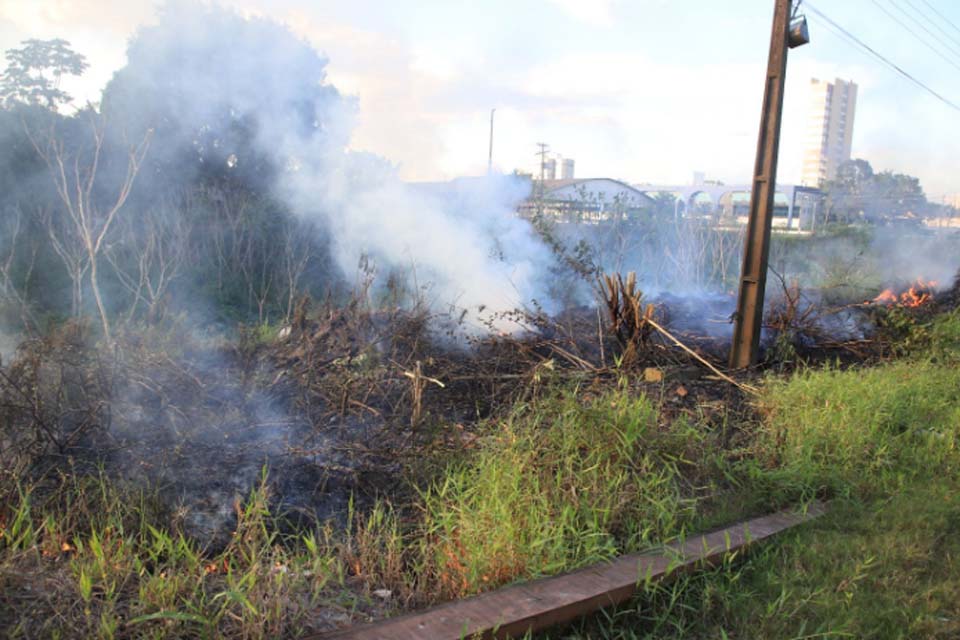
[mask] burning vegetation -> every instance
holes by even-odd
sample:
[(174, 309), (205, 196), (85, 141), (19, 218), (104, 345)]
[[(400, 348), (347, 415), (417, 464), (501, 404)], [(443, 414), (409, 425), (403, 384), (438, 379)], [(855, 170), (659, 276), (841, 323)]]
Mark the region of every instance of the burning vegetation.
[[(470, 192), (429, 199), (405, 187), (387, 162), (349, 151), (348, 102), (325, 78), (326, 60), (280, 24), (172, 1), (130, 43), (127, 62), (105, 89), (102, 105), (65, 115), (68, 97), (44, 78), (82, 72), (87, 63), (62, 41), (32, 41), (13, 55), (29, 85), (9, 93), (1, 113), (7, 186), (0, 194), (0, 316), (5, 332), (0, 377), (0, 631), (15, 638), (76, 634), (88, 637), (298, 637), (658, 544), (729, 514), (751, 512), (814, 495), (850, 495), (862, 470), (886, 468), (887, 432), (849, 448), (811, 437), (795, 446), (772, 390), (794, 391), (778, 374), (804, 376), (824, 361), (835, 366), (824, 376), (926, 351), (953, 362), (952, 324), (927, 324), (955, 312), (960, 294), (925, 280), (871, 297), (898, 273), (938, 273), (886, 249), (889, 233), (844, 227), (809, 236), (776, 238), (760, 366), (737, 374), (725, 371), (742, 230), (679, 214), (672, 200), (641, 218), (614, 203), (594, 225), (564, 223), (516, 214), (523, 195), (509, 176), (480, 180)], [(956, 238), (918, 232), (915, 255), (957, 255)], [(931, 470), (953, 463), (952, 452), (932, 461)]]
[(913, 284), (897, 293), (891, 288), (886, 289), (873, 299), (872, 303), (890, 306), (898, 306), (912, 308), (919, 307), (934, 301), (934, 293), (938, 286), (938, 282), (917, 278)]

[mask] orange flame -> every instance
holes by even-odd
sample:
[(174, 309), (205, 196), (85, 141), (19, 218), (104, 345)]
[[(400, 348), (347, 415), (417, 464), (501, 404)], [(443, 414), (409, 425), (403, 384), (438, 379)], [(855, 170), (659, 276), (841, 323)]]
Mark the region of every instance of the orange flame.
[(933, 300), (933, 291), (938, 284), (936, 281), (929, 281), (919, 277), (908, 289), (898, 295), (891, 289), (886, 289), (871, 301), (875, 304), (881, 304), (889, 306), (897, 306), (913, 308), (921, 306)]

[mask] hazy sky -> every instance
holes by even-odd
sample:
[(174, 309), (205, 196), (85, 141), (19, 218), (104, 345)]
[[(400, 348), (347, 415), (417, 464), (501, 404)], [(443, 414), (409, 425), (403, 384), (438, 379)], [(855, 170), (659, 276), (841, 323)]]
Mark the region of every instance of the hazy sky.
[[(752, 168), (774, 0), (492, 0), (467, 2), (458, 0), (223, 0), (221, 4), (285, 23), (329, 57), (329, 81), (359, 100), (359, 118), (351, 147), (374, 152), (392, 160), (408, 180), (431, 180), (485, 172), (490, 108), (497, 107), (494, 162), (499, 170), (534, 169), (537, 141), (576, 161), (578, 177), (609, 176), (632, 182), (689, 182), (695, 169), (727, 182), (748, 182)], [(866, 158), (876, 167), (918, 175), (932, 200), (960, 189), (956, 158), (960, 134), (960, 114), (850, 45), (809, 12), (812, 44), (790, 51), (780, 174), (781, 183), (799, 179), (808, 111), (810, 77), (852, 79), (860, 85), (853, 155)], [(815, 7), (948, 99), (960, 103), (960, 2), (945, 0), (817, 0)], [(153, 0), (0, 0), (0, 48), (9, 49), (27, 38), (65, 37), (92, 65), (80, 83), (67, 85), (77, 98), (96, 101), (105, 82), (125, 61), (126, 42), (138, 25), (153, 20)], [(922, 43), (903, 24), (924, 38)]]

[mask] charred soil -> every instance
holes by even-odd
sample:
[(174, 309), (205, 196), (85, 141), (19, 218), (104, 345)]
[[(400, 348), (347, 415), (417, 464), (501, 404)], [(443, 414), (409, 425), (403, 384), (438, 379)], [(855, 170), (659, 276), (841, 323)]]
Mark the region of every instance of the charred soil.
[[(653, 459), (614, 442), (603, 464), (625, 463), (635, 472), (661, 464), (676, 485), (677, 514), (699, 504), (696, 510), (636, 537), (626, 519), (601, 549), (548, 560), (566, 566), (644, 544), (724, 514), (768, 508), (781, 498), (742, 501), (734, 484), (710, 460), (736, 461), (751, 455), (755, 427), (765, 419), (754, 390), (768, 372), (787, 373), (820, 361), (845, 367), (881, 361), (902, 352), (905, 337), (923, 343), (925, 321), (958, 306), (958, 288), (916, 308), (859, 302), (827, 308), (815, 294), (787, 286), (771, 303), (762, 366), (733, 376), (722, 371), (728, 341), (729, 297), (716, 296), (705, 306), (675, 295), (647, 301), (628, 277), (604, 282), (603, 308), (572, 308), (554, 317), (527, 313), (511, 315), (516, 334), (478, 333), (421, 312), (373, 309), (356, 302), (341, 308), (301, 302), (292, 322), (283, 328), (241, 327), (233, 339), (205, 336), (174, 322), (168, 329), (120, 332), (109, 349), (95, 342), (87, 326), (71, 323), (22, 344), (0, 379), (3, 418), (3, 493), (9, 507), (0, 514), (4, 546), (19, 549), (47, 545), (52, 572), (61, 572), (98, 518), (71, 516), (63, 526), (40, 522), (31, 531), (30, 544), (12, 537), (18, 520), (84, 500), (64, 497), (88, 478), (149, 497), (154, 530), (166, 540), (182, 540), (206, 575), (197, 588), (209, 595), (220, 575), (228, 574), (250, 525), (281, 555), (303, 547), (305, 537), (328, 551), (325, 584), (336, 574), (351, 612), (299, 600), (298, 630), (332, 628), (351, 620), (456, 595), (542, 571), (516, 548), (474, 577), (463, 559), (467, 542), (459, 534), (448, 540), (440, 528), (427, 533), (421, 551), (407, 536), (422, 525), (425, 509), (438, 519), (451, 511), (436, 487), (449, 479), (451, 465), (467, 464), (504, 435), (499, 430), (538, 412), (550, 416), (559, 394), (576, 398), (555, 419), (614, 421), (599, 406), (621, 411), (623, 398), (645, 398), (652, 408), (642, 430)], [(450, 557), (418, 575), (416, 565), (436, 553)], [(157, 611), (127, 603), (117, 619)], [(270, 565), (294, 572), (292, 556), (276, 556)], [(224, 628), (222, 620), (206, 609), (201, 623)], [(571, 448), (587, 461), (590, 442)], [(20, 583), (13, 591), (28, 599), (29, 585)], [(695, 433), (698, 445), (676, 444)], [(536, 430), (510, 436), (536, 439)], [(173, 616), (178, 629), (193, 624)], [(278, 617), (278, 632), (292, 632)], [(518, 468), (540, 458), (532, 453)], [(630, 482), (616, 492), (637, 490)]]

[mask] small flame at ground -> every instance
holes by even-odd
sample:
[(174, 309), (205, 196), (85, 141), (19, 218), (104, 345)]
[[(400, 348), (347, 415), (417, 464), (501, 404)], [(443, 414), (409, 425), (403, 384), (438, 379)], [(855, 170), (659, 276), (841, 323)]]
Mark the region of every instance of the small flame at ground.
[(888, 306), (918, 307), (932, 301), (934, 296), (934, 290), (938, 284), (936, 281), (929, 281), (919, 277), (909, 288), (898, 295), (894, 290), (888, 288), (871, 301), (875, 304), (882, 304)]

